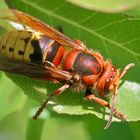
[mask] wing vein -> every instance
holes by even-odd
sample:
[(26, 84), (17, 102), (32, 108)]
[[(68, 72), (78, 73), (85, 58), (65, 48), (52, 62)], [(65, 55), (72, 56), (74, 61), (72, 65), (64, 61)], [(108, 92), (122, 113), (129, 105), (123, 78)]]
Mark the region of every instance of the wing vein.
[(56, 18), (67, 23), (79, 28), (80, 28), (85, 31), (97, 37), (110, 43), (114, 45), (113, 46), (119, 47), (120, 48), (135, 56), (140, 57), (140, 54), (135, 52), (132, 50), (128, 48), (127, 48), (122, 44), (120, 44), (120, 43), (110, 39), (111, 38), (108, 38), (98, 33), (93, 30), (86, 28), (88, 27), (84, 27), (84, 26), (79, 24), (74, 21), (72, 21), (64, 17), (60, 16), (55, 13), (53, 13), (53, 12), (46, 9), (44, 9), (44, 8), (34, 4), (34, 3), (31, 2), (26, 0), (23, 0), (23, 4), (24, 3), (40, 11), (41, 12), (45, 13), (43, 14), (51, 15), (51, 16)]

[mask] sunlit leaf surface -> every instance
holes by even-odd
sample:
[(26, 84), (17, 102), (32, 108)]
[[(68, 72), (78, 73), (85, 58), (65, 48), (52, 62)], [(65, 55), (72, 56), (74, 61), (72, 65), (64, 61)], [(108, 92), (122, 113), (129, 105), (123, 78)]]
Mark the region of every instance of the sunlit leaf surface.
[(140, 1), (138, 0), (116, 0), (118, 1), (110, 0), (85, 0), (87, 1), (83, 0), (67, 0), (65, 1), (69, 1), (69, 2), (79, 6), (85, 8), (92, 10), (96, 10), (102, 12), (106, 12), (111, 13), (120, 12), (135, 8), (136, 7), (140, 6)]
[[(17, 9), (21, 10), (34, 16), (54, 27), (61, 25), (63, 28), (66, 35), (72, 38), (82, 40), (87, 46), (87, 47), (99, 52), (107, 59), (111, 59), (114, 65), (120, 68), (124, 67), (128, 63), (132, 62), (136, 64), (135, 68), (129, 70), (125, 77), (129, 82), (126, 81), (120, 88), (118, 92), (118, 96), (116, 106), (117, 109), (128, 117), (127, 121), (135, 120), (135, 121), (140, 119), (140, 112), (137, 107), (140, 105), (140, 84), (139, 86), (140, 78), (140, 73), (139, 75), (140, 67), (140, 46), (139, 48), (140, 40), (140, 20), (137, 16), (137, 18), (126, 16), (125, 13), (117, 14), (107, 14), (94, 12), (79, 8), (61, 0), (44, 1), (22, 0), (21, 1), (13, 0), (12, 2), (12, 6)], [(70, 91), (66, 91), (59, 96), (52, 99), (52, 102), (49, 102), (49, 108), (56, 111), (60, 113), (75, 114), (81, 115), (90, 113), (96, 115), (100, 118), (106, 119), (108, 118), (109, 110), (105, 109), (95, 103), (88, 102), (83, 100), (84, 94), (82, 93), (77, 94)], [(11, 75), (9, 73), (9, 76), (15, 83), (21, 87), (26, 95), (35, 100), (41, 103), (45, 97), (47, 92), (47, 94), (61, 86), (50, 83), (41, 81), (32, 80), (26, 77)]]

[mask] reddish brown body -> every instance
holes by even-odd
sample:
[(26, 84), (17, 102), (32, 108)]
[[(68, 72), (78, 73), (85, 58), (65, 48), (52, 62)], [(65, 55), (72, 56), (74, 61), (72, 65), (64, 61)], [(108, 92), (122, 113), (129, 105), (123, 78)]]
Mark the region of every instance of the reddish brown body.
[[(52, 93), (47, 98), (41, 106), (33, 118), (36, 119), (40, 114), (50, 98), (54, 96), (59, 94), (65, 90), (69, 88), (76, 90), (76, 91), (83, 90), (85, 91), (85, 99), (96, 102), (100, 104), (105, 107), (109, 108), (111, 111), (108, 123), (107, 122), (106, 128), (110, 125), (112, 118), (113, 114), (121, 119), (125, 119), (125, 115), (121, 114), (114, 108), (115, 98), (117, 94), (118, 82), (121, 77), (125, 74), (127, 70), (135, 64), (129, 64), (120, 72), (110, 61), (106, 61), (99, 53), (93, 52), (87, 49), (85, 45), (82, 42), (71, 39), (47, 25), (36, 19), (26, 14), (19, 11), (14, 10), (10, 10), (9, 16), (3, 18), (19, 24), (22, 24), (26, 27), (30, 27), (32, 31), (28, 31), (25, 27), (24, 31), (28, 36), (28, 38), (23, 38), (24, 34), (16, 40), (12, 39), (16, 42), (21, 40), (23, 41), (25, 50), (21, 50), (13, 45), (11, 49), (9, 38), (8, 36), (2, 38), (0, 44), (0, 48), (4, 55), (5, 49), (7, 53), (4, 58), (2, 57), (0, 61), (0, 70), (16, 73), (28, 76), (33, 78), (47, 80), (56, 83), (63, 83), (63, 86), (56, 90)], [(95, 96), (94, 92), (99, 93), (100, 96), (106, 98), (111, 91), (113, 91), (113, 97), (111, 105), (106, 101), (100, 98)], [(8, 58), (11, 53), (15, 55), (14, 60)], [(18, 35), (21, 31), (18, 31)], [(7, 47), (6, 44), (10, 44)], [(27, 48), (30, 51), (26, 51)]]
[(81, 80), (83, 84), (92, 89), (93, 87), (98, 91), (100, 95), (106, 97), (106, 94), (108, 94), (110, 89), (109, 89), (114, 79), (116, 81), (118, 80), (119, 72), (111, 63), (112, 62), (105, 61), (101, 55), (97, 53), (90, 54), (87, 52), (80, 51), (75, 49), (65, 50), (65, 47), (60, 44), (56, 43), (53, 43), (49, 48), (46, 55), (46, 61), (48, 61), (52, 63), (53, 65), (58, 67), (64, 70), (74, 74), (76, 74), (81, 78), (78, 80)]

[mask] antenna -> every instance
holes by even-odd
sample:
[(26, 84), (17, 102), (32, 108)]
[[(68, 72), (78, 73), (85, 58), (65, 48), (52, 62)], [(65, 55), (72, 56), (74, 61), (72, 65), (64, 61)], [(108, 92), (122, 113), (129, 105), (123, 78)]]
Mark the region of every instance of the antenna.
[(110, 125), (113, 117), (115, 104), (117, 93), (117, 85), (114, 85), (114, 91), (113, 98), (111, 104), (111, 110), (110, 108), (111, 111), (109, 117), (109, 119), (104, 129), (107, 129)]

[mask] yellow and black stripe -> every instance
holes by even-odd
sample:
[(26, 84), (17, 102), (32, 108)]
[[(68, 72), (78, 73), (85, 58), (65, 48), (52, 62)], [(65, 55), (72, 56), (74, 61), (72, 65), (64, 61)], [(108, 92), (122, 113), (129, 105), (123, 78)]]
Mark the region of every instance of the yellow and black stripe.
[(0, 45), (0, 53), (7, 58), (13, 59), (14, 60), (26, 62), (41, 63), (45, 63), (45, 61), (48, 61), (52, 63), (57, 66), (60, 64), (64, 53), (64, 47), (60, 44), (54, 40), (37, 32), (33, 32), (25, 30), (13, 30), (15, 31), (8, 32), (1, 36)]

